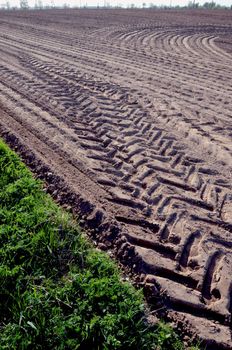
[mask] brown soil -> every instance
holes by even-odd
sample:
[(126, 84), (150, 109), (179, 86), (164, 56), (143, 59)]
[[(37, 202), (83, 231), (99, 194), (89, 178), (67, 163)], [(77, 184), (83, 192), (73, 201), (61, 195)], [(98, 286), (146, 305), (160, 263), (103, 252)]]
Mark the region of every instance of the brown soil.
[(47, 182), (49, 191), (58, 200), (71, 206), (92, 230), (92, 236), (103, 248), (113, 250), (120, 261), (138, 274), (153, 307), (167, 311), (168, 318), (185, 325), (186, 331), (199, 336), (210, 349), (230, 349), (232, 342), (232, 245), (231, 241), (232, 227), (232, 57), (232, 11), (210, 11), (96, 10), (52, 10), (0, 12), (0, 133), (12, 145), (37, 174)]

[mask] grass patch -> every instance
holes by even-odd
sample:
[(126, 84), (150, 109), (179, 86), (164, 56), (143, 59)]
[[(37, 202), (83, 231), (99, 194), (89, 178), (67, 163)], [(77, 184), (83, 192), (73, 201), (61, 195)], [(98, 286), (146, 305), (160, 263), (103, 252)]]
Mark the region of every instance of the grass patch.
[(163, 323), (156, 326), (149, 326), (145, 320), (145, 310), (141, 291), (137, 291), (128, 283), (121, 283), (118, 269), (106, 254), (96, 251), (82, 236), (77, 225), (73, 220), (72, 216), (59, 208), (43, 190), (41, 182), (33, 178), (30, 172), (15, 154), (0, 140), (0, 350), (48, 349), (129, 349), (184, 349), (183, 345), (171, 328)]

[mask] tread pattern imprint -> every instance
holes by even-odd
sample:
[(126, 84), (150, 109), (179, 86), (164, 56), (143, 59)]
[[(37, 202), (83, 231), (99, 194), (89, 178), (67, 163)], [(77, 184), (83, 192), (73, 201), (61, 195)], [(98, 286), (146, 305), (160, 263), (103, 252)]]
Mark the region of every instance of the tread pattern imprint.
[[(180, 14), (162, 11), (99, 11), (77, 10), (61, 12), (55, 10), (48, 12), (0, 12), (0, 129), (7, 128), (41, 158), (52, 151), (51, 164), (56, 169), (56, 156), (63, 161), (63, 170), (68, 163), (90, 180), (93, 187), (88, 189), (95, 201), (116, 220), (126, 240), (126, 245), (132, 247), (140, 261), (140, 274), (155, 284), (162, 292), (171, 318), (176, 320), (182, 319), (194, 327), (201, 339), (206, 340), (221, 349), (230, 349), (232, 342), (232, 113), (232, 54), (225, 48), (232, 47), (232, 32), (231, 17), (224, 12), (204, 13), (203, 17), (192, 16), (190, 11)], [(62, 165), (59, 170), (62, 177)]]

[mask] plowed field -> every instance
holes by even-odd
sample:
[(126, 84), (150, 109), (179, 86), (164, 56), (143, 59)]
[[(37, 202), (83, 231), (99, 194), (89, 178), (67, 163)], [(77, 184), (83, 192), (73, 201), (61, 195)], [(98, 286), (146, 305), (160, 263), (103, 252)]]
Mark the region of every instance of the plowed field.
[(22, 11), (0, 12), (0, 134), (24, 156), (25, 161), (48, 183), (48, 190), (59, 200), (69, 204), (84, 217), (89, 228), (93, 228), (93, 237), (105, 248), (115, 250), (118, 258), (132, 269), (149, 288), (155, 300), (158, 287), (162, 296), (163, 306), (172, 320), (181, 321), (215, 349), (231, 349), (232, 340), (232, 101), (232, 11), (178, 11), (128, 10), (50, 10), (46, 11)]

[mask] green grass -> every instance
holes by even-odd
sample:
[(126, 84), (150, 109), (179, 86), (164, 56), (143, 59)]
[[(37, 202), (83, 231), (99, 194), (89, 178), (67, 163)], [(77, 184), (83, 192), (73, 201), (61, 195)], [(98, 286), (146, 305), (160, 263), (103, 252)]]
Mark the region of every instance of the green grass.
[(146, 322), (144, 302), (141, 291), (136, 290), (128, 283), (120, 282), (120, 274), (115, 264), (110, 260), (106, 254), (99, 252), (92, 247), (80, 233), (79, 229), (72, 216), (57, 206), (47, 194), (43, 191), (41, 182), (34, 179), (29, 171), (20, 160), (18, 156), (0, 140), (0, 350), (5, 349), (46, 349), (73, 349), (164, 349), (175, 350), (184, 348), (182, 343), (172, 329), (162, 322), (157, 326), (149, 326)]

